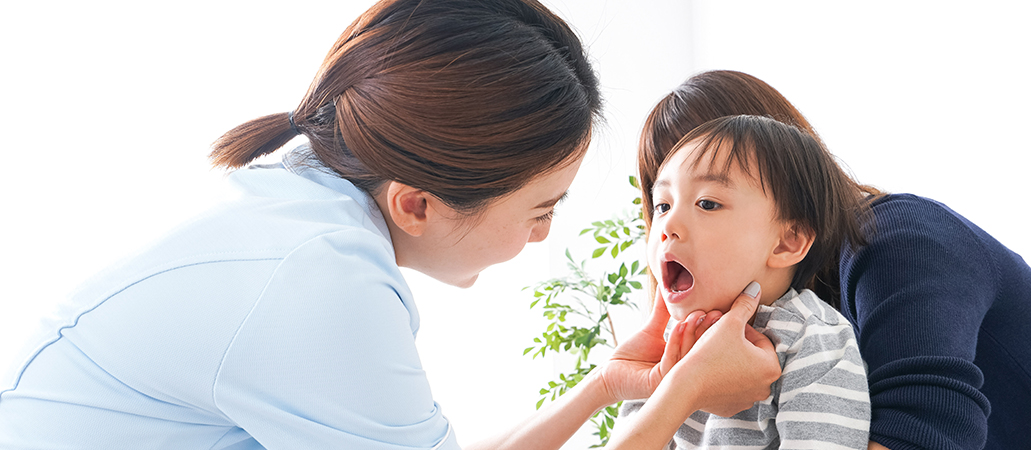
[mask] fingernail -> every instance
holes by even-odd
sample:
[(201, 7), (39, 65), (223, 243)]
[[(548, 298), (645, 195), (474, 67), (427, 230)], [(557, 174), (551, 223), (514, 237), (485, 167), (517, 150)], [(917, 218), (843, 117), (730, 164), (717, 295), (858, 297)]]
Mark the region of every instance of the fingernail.
[(755, 281), (753, 281), (744, 289), (743, 294), (744, 294), (752, 298), (756, 298), (760, 291), (761, 287), (759, 283)]
[(704, 321), (706, 317), (706, 314), (702, 314), (698, 319), (696, 323), (696, 326), (700, 326)]

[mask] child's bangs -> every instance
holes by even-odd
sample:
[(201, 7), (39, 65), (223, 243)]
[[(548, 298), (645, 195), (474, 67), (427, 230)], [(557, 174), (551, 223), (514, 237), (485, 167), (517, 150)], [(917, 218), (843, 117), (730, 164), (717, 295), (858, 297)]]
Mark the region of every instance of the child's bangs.
[[(760, 160), (760, 153), (757, 149), (754, 137), (735, 128), (725, 125), (723, 126), (708, 127), (704, 125), (694, 130), (679, 143), (677, 147), (682, 147), (692, 142), (696, 144), (693, 157), (690, 161), (690, 168), (695, 168), (703, 159), (708, 161), (708, 175), (726, 179), (735, 166), (741, 170), (744, 174), (752, 178), (766, 195), (766, 182)], [(758, 173), (753, 172), (754, 168)]]

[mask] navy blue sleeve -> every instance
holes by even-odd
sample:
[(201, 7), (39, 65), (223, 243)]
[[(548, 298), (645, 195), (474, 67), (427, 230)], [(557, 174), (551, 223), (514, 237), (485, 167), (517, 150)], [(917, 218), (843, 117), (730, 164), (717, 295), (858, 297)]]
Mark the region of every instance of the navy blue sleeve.
[(873, 205), (876, 229), (869, 237), (869, 245), (855, 251), (845, 249), (841, 261), (842, 311), (857, 330), (861, 353), (868, 366), (872, 410), (871, 439), (894, 450), (917, 449), (980, 449), (985, 445), (990, 408), (987, 398), (979, 391), (984, 377), (974, 362), (979, 328), (986, 312), (991, 306), (998, 274), (981, 241), (959, 218), (941, 205), (918, 197), (894, 195)]

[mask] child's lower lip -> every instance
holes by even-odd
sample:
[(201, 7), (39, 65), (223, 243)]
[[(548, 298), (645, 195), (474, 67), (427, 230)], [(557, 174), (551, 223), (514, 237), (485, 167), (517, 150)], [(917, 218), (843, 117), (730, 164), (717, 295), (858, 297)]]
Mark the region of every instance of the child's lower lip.
[(665, 288), (665, 298), (667, 303), (675, 304), (680, 302), (684, 300), (693, 290), (693, 285), (686, 290), (682, 291), (673, 291)]

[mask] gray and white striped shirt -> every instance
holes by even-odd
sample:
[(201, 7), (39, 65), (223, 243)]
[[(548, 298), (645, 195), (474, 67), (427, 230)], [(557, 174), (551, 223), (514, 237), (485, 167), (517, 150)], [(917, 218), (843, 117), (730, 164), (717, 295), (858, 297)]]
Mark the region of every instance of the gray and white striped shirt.
[[(681, 426), (667, 448), (679, 450), (696, 449), (722, 449), (745, 450), (776, 449), (866, 449), (869, 437), (870, 407), (866, 372), (851, 325), (840, 313), (808, 290), (797, 293), (792, 289), (770, 306), (759, 306), (753, 326), (772, 340), (781, 363), (782, 375), (771, 387), (771, 396), (747, 410), (727, 418), (696, 410)], [(638, 411), (645, 401), (626, 401), (619, 416), (626, 416)]]

